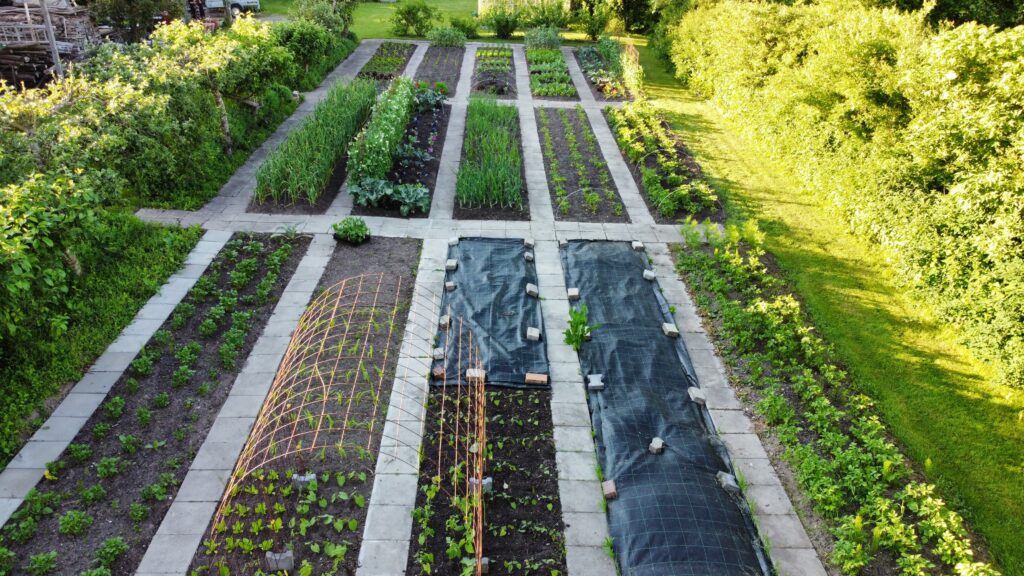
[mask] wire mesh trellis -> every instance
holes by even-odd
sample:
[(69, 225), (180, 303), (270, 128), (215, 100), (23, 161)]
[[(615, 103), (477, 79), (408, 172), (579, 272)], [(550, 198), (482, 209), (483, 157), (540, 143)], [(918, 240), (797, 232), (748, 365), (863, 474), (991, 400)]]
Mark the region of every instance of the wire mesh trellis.
[[(233, 574), (275, 569), (269, 555), (314, 546), (344, 560), (348, 545), (359, 542), (362, 531), (352, 501), (365, 512), (367, 492), (373, 471), (396, 466), (418, 471), (429, 375), (441, 300), (437, 294), (381, 273), (351, 277), (322, 292), (307, 308), (299, 322), (250, 435), (242, 451), (213, 520), (200, 565), (227, 569)], [(451, 381), (460, 392), (460, 434), (471, 434), (476, 446), (464, 439), (457, 444), (466, 468), (449, 492), (469, 505), (465, 519), (474, 533), (479, 566), (482, 535), (483, 414), (485, 404), (482, 379), (467, 386), (466, 374), (458, 374)], [(472, 366), (480, 367), (478, 348), (470, 340), (453, 345), (452, 352), (466, 355)], [(317, 507), (309, 517), (298, 517), (298, 523), (276, 521), (296, 512), (287, 508)], [(332, 526), (339, 534), (327, 530), (330, 542), (315, 542), (317, 523)], [(262, 509), (278, 513), (272, 523), (259, 522), (249, 511)], [(330, 482), (334, 491), (318, 490), (314, 484)], [(302, 499), (303, 489), (316, 498)], [(267, 551), (266, 564), (260, 557)], [(351, 487), (362, 480), (363, 487)]]

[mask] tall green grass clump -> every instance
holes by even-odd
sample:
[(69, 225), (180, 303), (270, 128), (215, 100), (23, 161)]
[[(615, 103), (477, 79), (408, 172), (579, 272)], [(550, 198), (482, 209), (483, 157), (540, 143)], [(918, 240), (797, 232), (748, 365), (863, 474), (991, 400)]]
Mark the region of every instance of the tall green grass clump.
[(457, 176), (456, 191), (460, 205), (464, 207), (496, 207), (521, 209), (523, 205), (522, 157), (519, 138), (518, 111), (514, 106), (502, 106), (492, 97), (472, 98), (468, 104), (464, 148), (464, 157)]
[(406, 78), (399, 78), (394, 81), (389, 89), (383, 93), (374, 105), (371, 118), (350, 149), (348, 168), (349, 181), (357, 183), (369, 178), (384, 180), (392, 166), (395, 153), (402, 140), (413, 109), (415, 98), (414, 86), (411, 80)]
[(332, 89), (326, 97), (298, 129), (292, 131), (284, 142), (270, 154), (257, 171), (256, 200), (261, 203), (271, 198), (276, 202), (296, 202), (304, 200), (314, 205), (325, 189), (336, 163), (343, 155), (370, 113), (376, 94), (376, 84), (369, 80), (356, 80), (348, 84), (341, 84)]

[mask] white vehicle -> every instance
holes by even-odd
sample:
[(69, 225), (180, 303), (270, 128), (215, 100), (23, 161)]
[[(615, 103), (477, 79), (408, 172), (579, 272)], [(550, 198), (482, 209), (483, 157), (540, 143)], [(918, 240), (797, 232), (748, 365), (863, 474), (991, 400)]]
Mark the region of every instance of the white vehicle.
[(227, 1), (234, 14), (238, 14), (244, 10), (253, 11), (257, 11), (261, 10), (260, 0), (205, 0), (205, 7), (208, 9), (223, 9)]

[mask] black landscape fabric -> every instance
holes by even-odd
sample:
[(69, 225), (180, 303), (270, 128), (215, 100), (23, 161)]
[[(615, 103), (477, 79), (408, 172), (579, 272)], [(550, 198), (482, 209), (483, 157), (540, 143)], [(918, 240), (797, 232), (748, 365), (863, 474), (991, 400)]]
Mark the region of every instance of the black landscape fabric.
[[(452, 328), (438, 331), (438, 345), (447, 348), (447, 364), (445, 368), (449, 383), (455, 382), (454, 373), (464, 374), (469, 365), (466, 343), (471, 333), (473, 347), (479, 349), (479, 356), (486, 371), (488, 384), (519, 388), (548, 388), (548, 385), (526, 385), (526, 373), (548, 374), (548, 363), (544, 341), (527, 341), (527, 329), (535, 326), (543, 335), (543, 322), (539, 298), (527, 295), (527, 284), (538, 284), (535, 265), (524, 258), (527, 250), (522, 239), (462, 238), (458, 244), (449, 248), (448, 258), (458, 261), (457, 270), (446, 272), (446, 282), (455, 282), (456, 290), (444, 293), (441, 313), (450, 315)], [(435, 385), (443, 384), (443, 380), (433, 379)], [(445, 361), (435, 361), (436, 367)]]
[[(629, 243), (577, 241), (564, 246), (561, 253), (567, 286), (580, 289), (581, 303), (588, 306), (590, 325), (601, 325), (579, 352), (583, 374), (603, 374), (604, 390), (588, 394), (600, 465), (605, 479), (614, 479), (619, 496), (608, 504), (609, 529), (623, 576), (701, 575), (744, 576), (770, 573), (744, 501), (727, 493), (717, 482), (716, 473), (731, 470), (720, 441), (708, 430), (703, 408), (690, 400), (687, 389), (697, 382), (682, 340), (663, 335), (662, 324), (673, 320), (656, 282), (643, 279), (647, 256), (633, 250)], [(664, 453), (652, 455), (647, 448), (654, 436), (665, 440)]]

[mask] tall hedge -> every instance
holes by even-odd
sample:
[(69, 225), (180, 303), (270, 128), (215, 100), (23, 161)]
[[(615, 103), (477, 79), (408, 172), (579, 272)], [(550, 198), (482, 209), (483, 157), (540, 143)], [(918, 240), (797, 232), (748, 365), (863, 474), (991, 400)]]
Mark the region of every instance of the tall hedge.
[(944, 320), (956, 324), (974, 352), (998, 367), (1002, 383), (1024, 387), (1024, 28), (1000, 30), (975, 24), (933, 31), (924, 14), (833, 3), (793, 6), (728, 0), (692, 10), (667, 27), (671, 59), (681, 80), (716, 103), (811, 189), (827, 196), (838, 206), (852, 229), (885, 247), (901, 280), (917, 290), (922, 300), (933, 304)]

